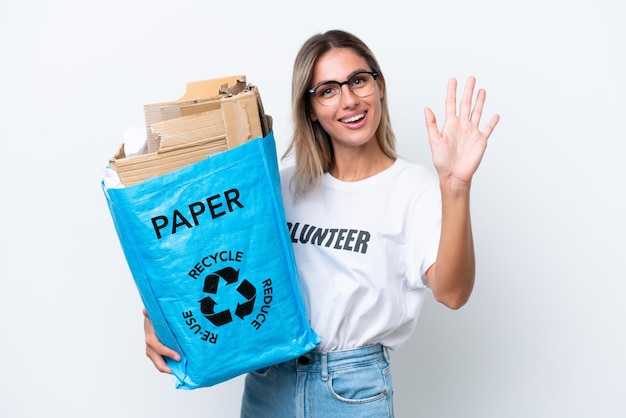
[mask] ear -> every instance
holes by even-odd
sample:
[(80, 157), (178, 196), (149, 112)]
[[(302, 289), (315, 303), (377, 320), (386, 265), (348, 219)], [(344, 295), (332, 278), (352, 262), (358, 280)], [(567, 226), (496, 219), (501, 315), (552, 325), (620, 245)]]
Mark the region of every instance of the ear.
[(309, 116), (309, 117), (312, 122), (316, 122), (318, 119), (318, 118), (314, 112), (312, 110)]
[(385, 89), (385, 85), (384, 78), (382, 74), (379, 74), (379, 76), (376, 81), (378, 84), (379, 90), (379, 94), (381, 101), (384, 97)]

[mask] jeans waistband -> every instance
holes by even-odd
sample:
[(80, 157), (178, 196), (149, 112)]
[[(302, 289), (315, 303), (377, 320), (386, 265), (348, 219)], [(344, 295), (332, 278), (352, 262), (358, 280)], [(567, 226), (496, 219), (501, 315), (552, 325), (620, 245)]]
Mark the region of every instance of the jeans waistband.
[(380, 361), (384, 358), (387, 359), (387, 354), (385, 348), (380, 344), (375, 345), (346, 350), (326, 352), (322, 351), (312, 351), (288, 362), (299, 371), (316, 372), (321, 372), (323, 380), (327, 380), (328, 376), (329, 370), (335, 370), (363, 365), (370, 364)]

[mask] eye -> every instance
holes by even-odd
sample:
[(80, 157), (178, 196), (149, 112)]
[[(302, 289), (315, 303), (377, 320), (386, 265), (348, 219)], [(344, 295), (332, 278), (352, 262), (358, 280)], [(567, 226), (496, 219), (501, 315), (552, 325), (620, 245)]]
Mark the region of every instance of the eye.
[(327, 83), (320, 85), (316, 90), (316, 96), (320, 98), (329, 98), (337, 94), (340, 89), (338, 85), (335, 83)]
[(366, 85), (370, 82), (372, 77), (370, 74), (366, 73), (358, 73), (353, 76), (352, 76), (350, 80), (350, 84), (351, 88), (360, 88)]

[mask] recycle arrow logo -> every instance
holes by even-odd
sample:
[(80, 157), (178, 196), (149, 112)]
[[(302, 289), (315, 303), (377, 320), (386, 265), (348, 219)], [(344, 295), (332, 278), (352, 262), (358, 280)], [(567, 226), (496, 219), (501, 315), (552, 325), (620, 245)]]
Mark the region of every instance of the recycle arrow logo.
[[(211, 295), (217, 296), (218, 291), (223, 292), (219, 289), (226, 289), (239, 281), (239, 271), (231, 267), (227, 267), (205, 276), (203, 291), (209, 295), (199, 301), (202, 314), (211, 322), (216, 326), (222, 326), (233, 321), (233, 318), (230, 309), (216, 310), (221, 309)], [(239, 283), (236, 289), (237, 293), (243, 298), (243, 303), (238, 302), (234, 314), (242, 320), (253, 311), (256, 295), (256, 288), (248, 281), (245, 279)]]

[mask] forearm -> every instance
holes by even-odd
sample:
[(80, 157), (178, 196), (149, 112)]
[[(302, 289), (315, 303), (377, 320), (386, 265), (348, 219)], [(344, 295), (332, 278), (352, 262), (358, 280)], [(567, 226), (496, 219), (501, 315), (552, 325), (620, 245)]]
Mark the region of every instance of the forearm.
[(442, 224), (439, 249), (436, 262), (426, 274), (434, 296), (437, 300), (454, 309), (458, 309), (466, 303), (472, 293), (475, 276), (475, 260), (470, 215), (470, 189), (472, 178), (478, 167), (486, 149), (488, 139), (499, 121), (499, 115), (494, 115), (483, 129), (478, 129), (487, 92), (479, 88), (472, 106), (476, 78), (472, 76), (467, 80), (460, 104), (457, 110), (456, 91), (458, 86), (455, 78), (450, 79), (446, 95), (446, 116), (443, 127), (439, 130), (435, 116), (431, 109), (425, 108), (426, 125), (433, 158), (433, 163), (439, 175), (442, 198)]
[(442, 203), (442, 223), (440, 240), (435, 270), (432, 278), (429, 278), (434, 297), (440, 302), (453, 309), (458, 309), (466, 303), (472, 293), (475, 276), (475, 258), (470, 213), (470, 184), (456, 181), (441, 181)]

